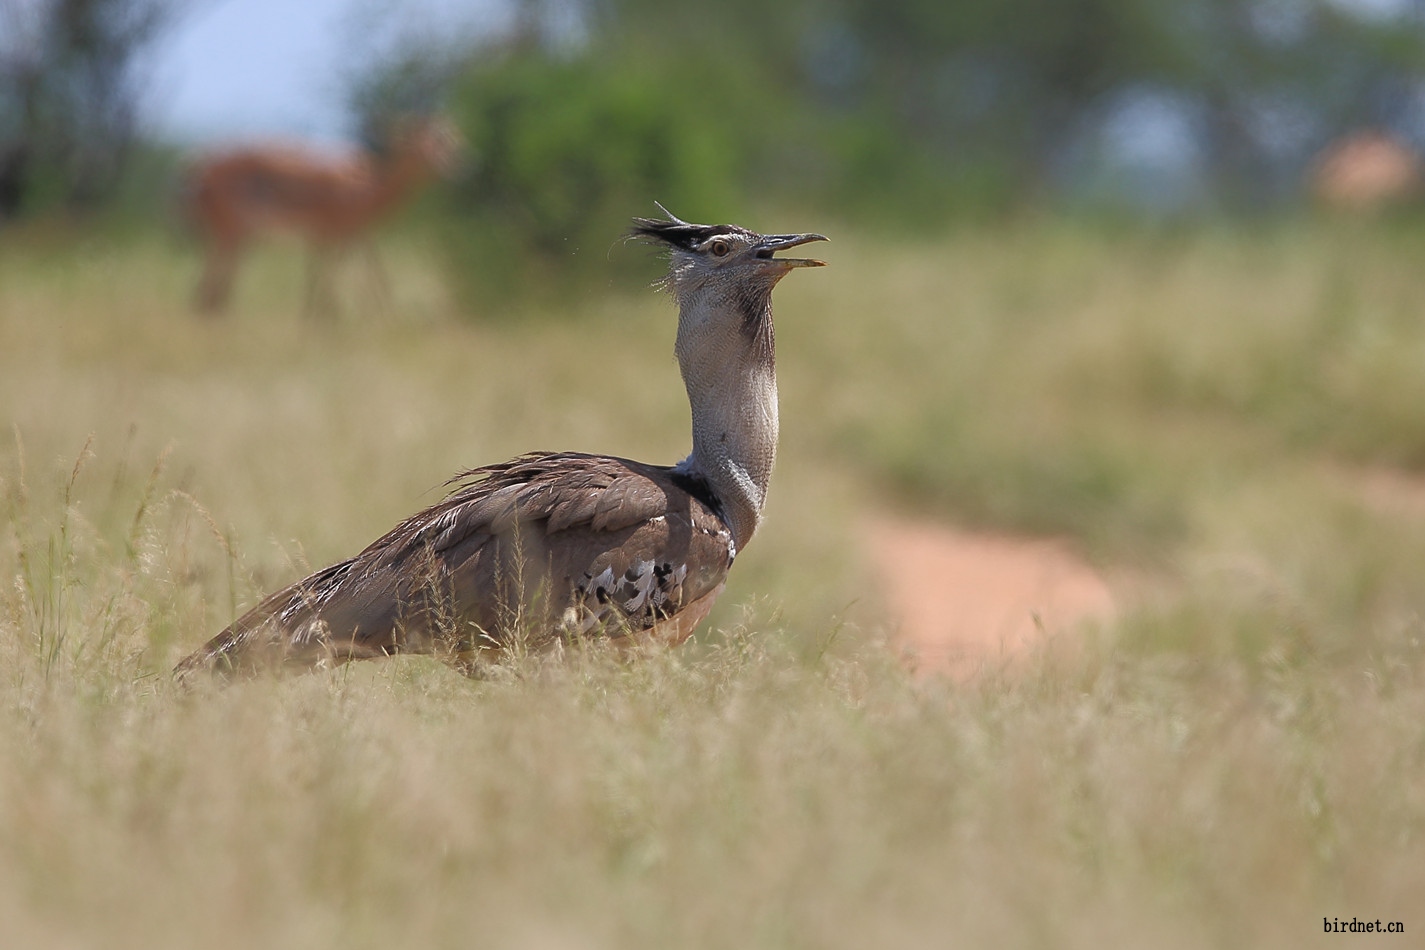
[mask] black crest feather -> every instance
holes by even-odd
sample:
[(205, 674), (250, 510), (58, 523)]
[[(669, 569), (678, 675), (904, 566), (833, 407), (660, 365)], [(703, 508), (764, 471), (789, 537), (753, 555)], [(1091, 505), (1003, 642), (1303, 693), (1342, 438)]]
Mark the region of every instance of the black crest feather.
[(689, 223), (678, 218), (660, 204), (659, 209), (667, 216), (667, 220), (635, 217), (629, 233), (630, 238), (643, 239), (690, 251), (699, 244), (715, 235), (740, 230), (731, 225), (705, 225)]

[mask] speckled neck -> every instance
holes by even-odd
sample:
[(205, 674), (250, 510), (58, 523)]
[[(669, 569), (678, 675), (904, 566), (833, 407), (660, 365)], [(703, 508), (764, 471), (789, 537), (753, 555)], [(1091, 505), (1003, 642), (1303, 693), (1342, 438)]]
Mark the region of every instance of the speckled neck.
[(739, 551), (749, 542), (758, 527), (775, 459), (778, 435), (778, 408), (769, 288), (751, 300), (744, 294), (720, 295), (708, 287), (679, 294), (680, 314), (676, 351), (691, 407), (693, 451), (681, 467), (702, 476), (718, 499)]

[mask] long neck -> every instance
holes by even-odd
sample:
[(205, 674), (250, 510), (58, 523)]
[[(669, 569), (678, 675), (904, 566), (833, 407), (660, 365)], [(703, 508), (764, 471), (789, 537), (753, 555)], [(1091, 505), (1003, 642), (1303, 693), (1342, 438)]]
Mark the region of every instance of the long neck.
[(732, 318), (720, 309), (729, 303), (699, 295), (681, 301), (677, 354), (691, 407), (693, 450), (686, 464), (706, 480), (720, 502), (739, 551), (747, 544), (758, 527), (775, 459), (778, 431), (777, 393), (769, 296), (759, 303), (760, 313), (738, 313)]
[(431, 177), (431, 169), (419, 154), (406, 148), (402, 148), (385, 160), (375, 165), (365, 198), (366, 212), (371, 218), (384, 215), (407, 200), (411, 194)]

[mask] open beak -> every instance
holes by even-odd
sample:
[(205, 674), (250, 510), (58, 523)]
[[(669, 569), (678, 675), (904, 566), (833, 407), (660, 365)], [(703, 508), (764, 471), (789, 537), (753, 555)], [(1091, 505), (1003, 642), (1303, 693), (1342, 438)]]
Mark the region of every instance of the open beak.
[(817, 259), (779, 258), (774, 256), (776, 252), (814, 242), (830, 240), (823, 235), (816, 233), (773, 235), (765, 236), (753, 253), (758, 260), (773, 262), (775, 266), (766, 268), (783, 274), (791, 269), (799, 267), (812, 267), (825, 266), (825, 262)]

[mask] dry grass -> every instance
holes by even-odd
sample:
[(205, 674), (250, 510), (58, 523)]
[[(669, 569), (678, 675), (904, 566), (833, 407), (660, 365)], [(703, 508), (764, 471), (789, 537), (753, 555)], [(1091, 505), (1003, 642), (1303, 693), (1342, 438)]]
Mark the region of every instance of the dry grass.
[[(395, 247), (396, 314), (357, 305), (334, 327), (301, 324), (297, 267), (274, 253), (245, 277), (226, 323), (194, 322), (180, 306), (197, 262), (158, 242), (35, 249), (16, 235), (0, 247), (0, 418), (14, 424), (0, 455), (0, 944), (7, 946), (645, 946), (1335, 946), (1351, 938), (1319, 935), (1322, 916), (1404, 921), (1410, 934), (1425, 926), (1425, 662), (1421, 641), (1425, 523), (1355, 491), (1355, 461), (1416, 463), (1424, 454), (1415, 235), (1313, 229), (1128, 238), (1039, 226), (889, 250), (838, 236), (827, 271), (793, 277), (778, 295), (785, 444), (766, 526), (696, 644), (626, 662), (594, 648), (473, 682), (420, 658), (181, 696), (163, 671), (266, 589), (355, 550), (428, 498), (452, 471), (540, 446), (673, 460), (687, 449), (667, 303), (642, 292), (581, 305), (578, 313), (485, 323), (457, 320), (415, 246)], [(911, 683), (877, 644), (882, 618), (842, 518), (886, 493), (964, 520), (1068, 533), (1102, 562), (1136, 568), (1138, 605), (1079, 650), (957, 686)]]

